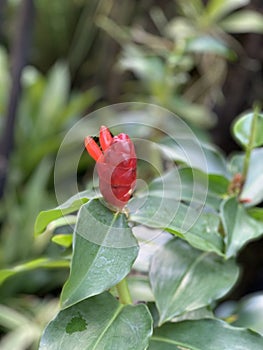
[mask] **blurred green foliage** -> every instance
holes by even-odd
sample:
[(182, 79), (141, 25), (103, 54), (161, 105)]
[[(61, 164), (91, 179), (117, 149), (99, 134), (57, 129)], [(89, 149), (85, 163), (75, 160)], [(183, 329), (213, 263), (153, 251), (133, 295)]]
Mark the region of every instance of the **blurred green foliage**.
[[(24, 69), (22, 77), (22, 94), (17, 114), (17, 122), (15, 126), (15, 147), (11, 157), (4, 197), (1, 202), (0, 208), (1, 226), (0, 249), (0, 265), (2, 269), (6, 269), (6, 274), (11, 276), (16, 271), (9, 268), (13, 265), (42, 255), (44, 251), (50, 256), (59, 254), (58, 250), (48, 245), (46, 240), (35, 241), (33, 231), (35, 218), (39, 211), (56, 204), (52, 182), (53, 167), (56, 154), (63, 138), (70, 126), (86, 113), (90, 107), (100, 96), (99, 89), (95, 87), (82, 92), (72, 90), (69, 69), (65, 62), (60, 61), (53, 66), (45, 76), (33, 66), (29, 66)], [(69, 264), (60, 263), (49, 265), (48, 261), (41, 266), (47, 268), (56, 266), (56, 270), (52, 272), (46, 269), (39, 271), (29, 266), (28, 273), (22, 274), (17, 278), (10, 278), (7, 283), (3, 284), (0, 293), (1, 301), (7, 303), (6, 307), (2, 305), (0, 325), (7, 333), (1, 344), (2, 349), (27, 349), (32, 343), (36, 349), (42, 327), (53, 315), (40, 310), (47, 308), (50, 302), (53, 306), (53, 301), (44, 303), (36, 298), (31, 302), (17, 297), (15, 305), (11, 298), (21, 292), (32, 294), (51, 290), (58, 287), (66, 278), (65, 268)], [(0, 74), (1, 86), (5, 86), (5, 90), (1, 88), (0, 101), (1, 127), (7, 110), (8, 100), (11, 83), (8, 56), (5, 50), (1, 47), (0, 54)], [(16, 310), (19, 299), (22, 308), (19, 312), (11, 309), (12, 305)], [(41, 318), (36, 311), (29, 311), (34, 305), (42, 313)], [(6, 319), (12, 316), (12, 324), (8, 326)], [(42, 263), (37, 260), (36, 267), (40, 268)], [(14, 268), (19, 269), (18, 265)]]
[[(4, 265), (28, 258), (34, 250), (33, 227), (35, 218), (39, 210), (55, 203), (54, 195), (47, 191), (52, 175), (53, 165), (56, 153), (65, 134), (72, 124), (78, 120), (99, 97), (99, 90), (95, 88), (80, 92), (70, 90), (70, 76), (66, 63), (59, 62), (52, 67), (46, 76), (42, 75), (35, 67), (25, 67), (22, 78), (22, 86), (23, 90), (19, 106), (15, 134), (15, 151), (12, 155), (8, 179), (5, 192), (5, 197), (1, 204), (1, 210), (2, 226), (0, 264)], [(4, 77), (6, 86), (10, 86), (10, 78), (8, 71), (7, 57), (2, 49), (0, 59), (2, 63), (0, 76)], [(6, 111), (8, 94), (1, 94), (1, 113), (4, 117)]]
[(222, 88), (227, 72), (227, 61), (236, 59), (242, 50), (239, 44), (228, 32), (250, 32), (263, 33), (263, 16), (257, 12), (239, 9), (250, 2), (246, 0), (233, 0), (227, 1), (209, 0), (206, 5), (200, 0), (180, 0), (171, 4), (169, 8), (174, 10), (177, 16), (171, 17), (170, 12), (160, 7), (154, 6), (149, 9), (149, 16), (156, 29), (152, 32), (147, 31), (142, 24), (135, 23), (129, 27), (120, 26), (117, 22), (106, 16), (100, 16), (97, 20), (98, 25), (113, 37), (123, 47), (119, 60), (118, 67), (123, 71), (131, 71), (139, 81), (133, 80), (127, 82), (124, 99), (132, 99), (158, 104), (167, 108), (190, 122), (202, 127), (209, 127), (215, 123), (216, 117), (212, 111), (213, 107), (223, 99)]

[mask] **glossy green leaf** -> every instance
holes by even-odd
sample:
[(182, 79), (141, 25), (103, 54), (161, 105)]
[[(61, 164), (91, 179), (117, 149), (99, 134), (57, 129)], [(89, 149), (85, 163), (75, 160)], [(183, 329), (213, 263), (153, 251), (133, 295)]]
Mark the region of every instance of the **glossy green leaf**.
[(249, 10), (241, 10), (237, 12), (230, 15), (226, 18), (220, 22), (220, 25), (225, 31), (233, 33), (248, 33), (250, 32), (262, 34), (263, 32), (263, 15), (260, 13), (255, 11)]
[(141, 225), (135, 225), (133, 228), (133, 232), (139, 243), (140, 247), (139, 253), (137, 258), (133, 266), (133, 267), (137, 272), (142, 274), (148, 276), (151, 258), (158, 249), (174, 237), (169, 233), (160, 229), (155, 229)]
[[(262, 163), (263, 155), (263, 148), (255, 148), (251, 153), (248, 171), (246, 180), (243, 186), (240, 196), (240, 200), (245, 201), (246, 205), (251, 207), (260, 203), (263, 199), (263, 161)], [(243, 169), (244, 159), (244, 153), (240, 154), (237, 154), (233, 156), (230, 162), (230, 166), (232, 174), (242, 173)]]
[(71, 246), (72, 244), (72, 234), (58, 234), (54, 236), (53, 235), (52, 240), (53, 242), (59, 245), (67, 248)]
[(49, 223), (63, 216), (74, 212), (78, 210), (84, 203), (89, 202), (87, 201), (95, 196), (95, 195), (94, 191), (90, 190), (89, 190), (78, 193), (69, 199), (64, 203), (58, 207), (50, 210), (40, 212), (36, 220), (34, 230), (35, 230), (35, 234), (38, 235), (44, 232)]
[[(179, 322), (187, 320), (197, 320), (205, 318), (214, 318), (214, 315), (209, 306), (187, 312), (181, 315), (175, 317), (170, 321), (173, 322)], [(153, 302), (148, 302), (147, 304), (152, 315), (154, 322), (154, 328), (158, 327), (159, 325), (159, 314), (155, 303)]]
[(41, 340), (39, 350), (71, 350), (75, 349), (88, 350), (116, 349), (145, 350), (148, 346), (149, 338), (152, 333), (152, 319), (150, 314), (146, 305), (142, 304), (125, 306), (118, 303), (113, 296), (106, 292), (102, 294), (83, 301), (67, 309), (60, 312), (53, 321), (51, 321), (45, 330)]
[(209, 144), (204, 144), (196, 145), (192, 140), (186, 139), (180, 139), (180, 145), (169, 139), (164, 139), (159, 146), (164, 154), (168, 159), (173, 159), (177, 162), (181, 162), (186, 164), (192, 168), (198, 169), (208, 174), (215, 174), (224, 176), (228, 177), (229, 176), (225, 160), (223, 156), (219, 150)]
[[(231, 156), (229, 160), (229, 169), (232, 175), (232, 177), (233, 179), (233, 175), (234, 175), (238, 173), (242, 173), (243, 169), (244, 159), (244, 152), (239, 152), (241, 153), (236, 153)], [(253, 149), (252, 153), (254, 151)]]
[(202, 307), (202, 308), (187, 312), (179, 316), (177, 316), (172, 319), (172, 322), (179, 322), (187, 320), (197, 320), (205, 318), (214, 318), (214, 316), (210, 306), (206, 306), (208, 307)]
[[(208, 173), (209, 174), (213, 174), (222, 175), (227, 177), (228, 175), (225, 158), (224, 157), (220, 150), (213, 146), (209, 144), (202, 144), (202, 149), (204, 153), (206, 161), (207, 168), (204, 168), (200, 167), (200, 171), (201, 170)], [(195, 161), (198, 162), (198, 160)], [(198, 169), (198, 164), (197, 167)]]
[(219, 217), (215, 214), (203, 211), (201, 205), (198, 207), (186, 205), (172, 198), (163, 198), (148, 196), (149, 197), (135, 198), (130, 202), (131, 209), (130, 220), (153, 228), (161, 228), (170, 232), (189, 242), (192, 246), (205, 251), (213, 251), (220, 255), (223, 255), (223, 240), (218, 232), (219, 222)]
[(177, 349), (184, 350), (255, 350), (261, 350), (263, 347), (263, 337), (253, 331), (242, 328), (233, 327), (222, 321), (214, 319), (202, 319), (204, 320), (185, 321), (178, 323), (168, 323), (155, 330), (150, 342), (149, 350), (173, 350)]
[(62, 307), (66, 308), (82, 300), (105, 291), (114, 286), (126, 276), (130, 272), (132, 265), (138, 254), (138, 247), (137, 242), (131, 230), (128, 226), (126, 216), (123, 214), (112, 212), (107, 208), (97, 199), (93, 199), (81, 207), (74, 233), (73, 246), (73, 253), (70, 276), (63, 288), (61, 299)]
[(77, 215), (66, 215), (64, 216), (59, 218), (53, 221), (49, 224), (48, 223), (48, 228), (45, 232), (50, 234), (52, 235), (51, 240), (55, 243), (64, 247), (70, 247), (72, 244), (72, 238), (74, 229), (77, 219)]
[(153, 180), (147, 189), (147, 191), (150, 196), (162, 198), (171, 198), (187, 202), (195, 202), (201, 205), (205, 204), (216, 209), (218, 208), (223, 196), (226, 194), (229, 182), (223, 175), (209, 175), (199, 170), (186, 167), (181, 167), (179, 168), (174, 168), (162, 176)]
[(263, 335), (263, 296), (262, 292), (248, 295), (239, 301), (236, 307), (235, 314), (236, 320), (233, 324), (236, 326), (249, 328)]
[(68, 268), (69, 266), (69, 261), (66, 259), (57, 260), (53, 260), (50, 258), (39, 258), (34, 260), (27, 262), (23, 264), (17, 265), (11, 268), (8, 268), (0, 270), (0, 284), (2, 283), (8, 278), (16, 274), (21, 272), (28, 271), (41, 268)]
[[(240, 118), (236, 121), (233, 127), (233, 131), (235, 139), (244, 147), (248, 147), (251, 133), (252, 120), (253, 120), (254, 113), (248, 113)], [(256, 123), (255, 134), (253, 139), (253, 143), (250, 145), (254, 148), (263, 145), (263, 114), (257, 114)]]
[(57, 219), (48, 224), (48, 229), (44, 232), (48, 232), (52, 234), (57, 234), (58, 232), (73, 233), (73, 228), (76, 222), (77, 218), (77, 216), (73, 214), (74, 215), (66, 215), (61, 217)]
[[(248, 205), (252, 206), (260, 203), (263, 199), (263, 148), (259, 148), (253, 150), (251, 154), (249, 167), (248, 171), (247, 178), (241, 192), (240, 199), (243, 200), (249, 200)], [(244, 162), (244, 157), (241, 156), (241, 161)]]
[(161, 248), (153, 257), (150, 269), (150, 280), (160, 317), (160, 324), (170, 320), (176, 316), (195, 310), (210, 304), (215, 300), (220, 298), (228, 292), (234, 285), (238, 277), (239, 271), (237, 266), (234, 261), (230, 260), (226, 261), (214, 254), (206, 252), (201, 252), (195, 249), (185, 242), (178, 239), (174, 239)]
[(227, 258), (231, 257), (236, 255), (243, 246), (251, 240), (257, 238), (263, 234), (263, 223), (254, 219), (248, 214), (246, 210), (242, 204), (238, 203), (236, 198), (232, 197), (222, 203), (221, 209), (221, 213), (222, 221), (225, 233), (225, 241), (226, 249), (225, 254)]

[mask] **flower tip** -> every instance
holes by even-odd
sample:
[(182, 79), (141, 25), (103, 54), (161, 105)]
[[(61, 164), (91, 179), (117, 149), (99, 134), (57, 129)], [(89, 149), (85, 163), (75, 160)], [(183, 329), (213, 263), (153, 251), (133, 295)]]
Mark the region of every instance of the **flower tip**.
[(100, 128), (100, 132), (99, 137), (100, 144), (103, 151), (107, 150), (107, 149), (111, 144), (113, 139), (109, 129), (105, 126), (103, 124)]
[(86, 138), (85, 136), (84, 143), (86, 148), (87, 148), (88, 144), (93, 140), (92, 137), (88, 136)]
[(96, 143), (92, 137), (88, 136), (84, 138), (85, 147), (90, 156), (96, 161), (98, 161), (102, 154), (102, 152), (99, 147)]

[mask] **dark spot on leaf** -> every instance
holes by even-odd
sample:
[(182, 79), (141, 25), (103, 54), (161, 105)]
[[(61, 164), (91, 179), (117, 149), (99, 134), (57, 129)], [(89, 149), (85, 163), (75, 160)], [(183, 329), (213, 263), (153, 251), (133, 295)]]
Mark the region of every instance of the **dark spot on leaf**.
[(82, 317), (80, 313), (79, 312), (78, 316), (73, 317), (69, 323), (68, 323), (66, 327), (66, 331), (68, 334), (72, 334), (72, 333), (84, 331), (87, 327), (87, 325), (86, 320)]

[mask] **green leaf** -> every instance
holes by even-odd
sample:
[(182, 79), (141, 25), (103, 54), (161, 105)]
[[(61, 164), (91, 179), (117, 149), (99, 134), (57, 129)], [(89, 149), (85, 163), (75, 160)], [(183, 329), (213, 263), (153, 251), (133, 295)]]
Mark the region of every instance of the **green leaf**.
[(204, 7), (204, 5), (202, 1), (200, 0), (190, 0), (186, 3), (184, 0), (180, 0), (175, 4), (178, 6), (180, 13), (182, 12), (185, 17), (191, 19), (196, 19), (196, 17), (200, 16), (203, 11)]
[[(202, 149), (204, 153), (207, 164), (207, 168), (202, 169), (202, 168), (199, 169), (210, 174), (214, 174), (221, 175), (227, 177), (229, 176), (226, 165), (226, 162), (224, 157), (220, 150), (209, 144), (202, 144)], [(198, 160), (195, 161), (198, 162)]]
[(201, 252), (195, 249), (185, 242), (178, 239), (173, 239), (164, 246), (153, 256), (150, 271), (150, 280), (160, 317), (159, 323), (161, 324), (172, 319), (176, 316), (195, 310), (210, 304), (224, 295), (233, 287), (238, 277), (239, 271), (234, 261), (230, 260), (226, 261), (219, 257), (213, 254), (205, 252)]
[(233, 33), (252, 33), (250, 32), (262, 34), (263, 32), (263, 15), (258, 12), (250, 10), (241, 10), (229, 16), (220, 22), (220, 25), (225, 31)]
[(48, 231), (52, 232), (53, 233), (57, 233), (57, 231), (61, 231), (64, 227), (65, 232), (69, 233), (73, 233), (73, 229), (72, 228), (75, 223), (76, 223), (77, 217), (77, 216), (73, 214), (74, 215), (66, 215), (57, 219), (53, 221), (48, 226)]
[(223, 42), (210, 36), (199, 36), (189, 41), (186, 48), (187, 51), (197, 53), (210, 53), (214, 54), (228, 58), (232, 58), (234, 54)]
[(49, 258), (39, 258), (34, 260), (27, 262), (23, 264), (17, 265), (11, 268), (4, 269), (0, 270), (0, 284), (2, 283), (8, 278), (16, 274), (21, 272), (28, 271), (40, 268), (68, 268), (69, 266), (69, 261), (65, 259), (57, 260), (53, 260)]
[(177, 349), (192, 350), (248, 350), (261, 350), (263, 347), (263, 337), (253, 331), (241, 328), (234, 327), (222, 321), (214, 319), (202, 319), (204, 320), (185, 321), (178, 323), (168, 323), (155, 330), (150, 342), (149, 350), (173, 350)]
[(228, 258), (236, 255), (243, 246), (251, 240), (257, 238), (263, 234), (263, 223), (252, 218), (247, 212), (243, 205), (240, 204), (235, 197), (233, 197), (223, 202), (221, 208), (221, 213), (222, 221), (225, 232), (226, 258)]
[(50, 69), (44, 92), (42, 98), (39, 113), (40, 113), (39, 118), (41, 125), (46, 128), (56, 115), (62, 109), (66, 103), (68, 98), (70, 86), (70, 79), (69, 70), (66, 64), (58, 62)]
[[(233, 133), (235, 138), (243, 147), (247, 148), (249, 144), (250, 139), (252, 122), (254, 114), (255, 113), (249, 113), (239, 118), (234, 124), (233, 129)], [(254, 137), (253, 142), (251, 145), (252, 148), (258, 147), (263, 145), (263, 114), (257, 114), (256, 123), (255, 133)]]
[[(205, 307), (188, 312), (185, 313), (181, 315), (175, 317), (170, 321), (175, 323), (187, 320), (197, 320), (207, 318), (214, 318), (214, 315), (212, 311), (210, 306), (206, 306), (208, 307)], [(158, 327), (159, 323), (159, 316), (157, 308), (155, 303), (151, 302), (148, 302), (147, 305), (152, 315), (154, 322), (154, 328)]]
[(1, 46), (0, 49), (0, 86), (4, 86), (6, 88), (0, 90), (0, 113), (1, 115), (5, 115), (7, 106), (7, 102), (9, 98), (9, 94), (11, 82), (11, 78), (9, 70), (9, 60), (7, 52), (3, 46)]
[(116, 349), (145, 350), (148, 346), (149, 338), (152, 333), (152, 319), (150, 314), (146, 305), (142, 304), (125, 306), (118, 303), (114, 297), (106, 292), (102, 294), (83, 301), (67, 309), (60, 312), (53, 321), (51, 321), (45, 330), (40, 343), (39, 350), (59, 350), (57, 349), (70, 350), (74, 349), (89, 350)]
[(65, 105), (63, 110), (59, 113), (56, 119), (56, 123), (65, 124), (68, 119), (73, 118), (82, 114), (99, 98), (101, 94), (98, 88), (94, 87), (80, 93), (76, 93), (71, 95), (68, 104)]
[(154, 297), (151, 288), (149, 281), (148, 276), (136, 274), (132, 275), (127, 278), (129, 290), (133, 300), (138, 301), (142, 301), (140, 300), (147, 301), (154, 301)]
[(72, 234), (56, 234), (56, 235), (52, 237), (52, 241), (57, 244), (67, 248), (71, 246), (72, 244)]
[[(251, 154), (250, 159), (248, 172), (247, 177), (240, 196), (241, 200), (249, 199), (249, 203), (250, 207), (259, 203), (263, 200), (263, 161), (262, 163), (263, 155), (263, 147), (258, 149), (254, 149)], [(240, 156), (242, 164), (244, 161), (244, 156)]]
[(38, 322), (31, 322), (33, 321), (25, 323), (21, 326), (16, 328), (16, 329), (9, 332), (4, 336), (1, 337), (0, 345), (1, 349), (2, 350), (10, 350), (14, 349), (19, 350), (29, 349), (32, 348), (33, 344), (37, 344), (35, 343), (38, 342), (41, 331), (40, 326), (36, 323)]
[(186, 164), (192, 168), (198, 169), (208, 174), (215, 174), (224, 176), (228, 177), (229, 175), (227, 169), (225, 160), (223, 156), (220, 151), (209, 144), (202, 143), (204, 144), (197, 145), (192, 141), (188, 139), (180, 139), (180, 145), (169, 139), (163, 139), (159, 146), (165, 156), (169, 159), (173, 159), (177, 162), (182, 162)]
[(38, 235), (44, 232), (49, 223), (63, 216), (74, 212), (78, 210), (84, 203), (89, 202), (87, 201), (95, 196), (95, 195), (94, 191), (90, 190), (89, 190), (78, 193), (69, 199), (64, 203), (56, 208), (49, 210), (40, 212), (36, 220), (34, 229), (35, 231), (35, 235)]
[(216, 209), (218, 208), (223, 196), (226, 194), (229, 182), (223, 175), (209, 175), (199, 170), (186, 167), (181, 167), (179, 168), (174, 168), (162, 176), (153, 180), (147, 190), (149, 195), (161, 198), (171, 198), (191, 203), (195, 202), (200, 205), (206, 204)]
[(159, 83), (161, 82), (164, 76), (164, 64), (161, 59), (157, 56), (148, 56), (137, 46), (129, 44), (124, 46), (123, 52), (119, 62), (122, 69), (131, 71), (139, 78), (143, 80), (143, 82), (148, 84)]
[(254, 293), (256, 294), (248, 295), (240, 300), (236, 306), (235, 315), (237, 319), (234, 323), (235, 326), (246, 327), (251, 329), (263, 335), (263, 293)]
[[(203, 104), (191, 102), (181, 96), (172, 94), (172, 95), (165, 96), (167, 108), (168, 108), (178, 115), (184, 118), (189, 123), (202, 128), (210, 128), (215, 125), (216, 119), (216, 115), (209, 109)], [(157, 98), (157, 103), (164, 103), (161, 101)], [(164, 89), (162, 85), (160, 88), (161, 92)]]
[(263, 222), (263, 208), (255, 207), (251, 208), (248, 209), (248, 214), (256, 220)]
[(133, 268), (137, 273), (148, 276), (151, 258), (157, 250), (167, 242), (174, 238), (171, 234), (161, 229), (157, 229), (149, 228), (143, 225), (134, 225), (133, 232), (139, 243), (140, 249), (138, 256), (133, 266)]
[(249, 0), (210, 0), (206, 8), (207, 15), (209, 18), (211, 22), (215, 22), (226, 15), (227, 14), (240, 7), (247, 5), (249, 2)]
[(25, 316), (24, 314), (17, 311), (13, 308), (0, 304), (0, 325), (5, 327), (5, 328), (10, 330), (15, 329), (25, 324), (30, 322), (30, 319)]
[(107, 208), (97, 199), (93, 199), (81, 207), (74, 233), (73, 244), (73, 253), (70, 276), (63, 288), (61, 298), (63, 309), (77, 303), (82, 300), (105, 291), (114, 286), (119, 282), (130, 272), (132, 265), (138, 254), (138, 247), (137, 242), (131, 230), (128, 226), (125, 214), (114, 213)]
[(207, 307), (202, 307), (202, 308), (187, 312), (179, 316), (174, 317), (172, 320), (172, 322), (179, 322), (187, 320), (196, 320), (204, 318), (214, 318), (214, 316), (210, 306), (205, 306)]
[(135, 198), (133, 199), (130, 204), (131, 209), (130, 220), (153, 228), (161, 228), (170, 232), (189, 242), (192, 246), (205, 251), (211, 251), (215, 252), (219, 255), (223, 255), (223, 238), (218, 234), (219, 220), (219, 216), (213, 213), (205, 212), (202, 207), (191, 207), (171, 198), (163, 198), (148, 196), (149, 197)]
[(244, 159), (244, 152), (242, 152), (240, 153), (234, 154), (230, 156), (229, 165), (229, 169), (232, 175), (232, 177), (233, 179), (233, 175), (234, 175), (238, 173), (242, 173), (243, 169)]

